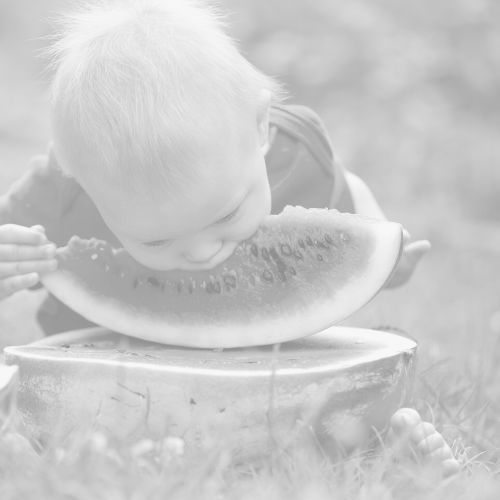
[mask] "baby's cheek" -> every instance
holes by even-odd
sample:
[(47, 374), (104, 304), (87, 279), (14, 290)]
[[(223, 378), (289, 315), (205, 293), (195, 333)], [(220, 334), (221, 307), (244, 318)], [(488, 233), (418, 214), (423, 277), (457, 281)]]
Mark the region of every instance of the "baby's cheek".
[(172, 259), (169, 255), (160, 255), (162, 254), (153, 256), (149, 255), (141, 255), (133, 256), (138, 262), (147, 267), (154, 270), (167, 271), (178, 268), (178, 263), (176, 259)]
[(233, 242), (238, 243), (247, 239), (251, 237), (257, 230), (261, 223), (262, 219), (254, 216), (242, 222), (231, 228), (226, 235), (224, 239), (227, 242)]

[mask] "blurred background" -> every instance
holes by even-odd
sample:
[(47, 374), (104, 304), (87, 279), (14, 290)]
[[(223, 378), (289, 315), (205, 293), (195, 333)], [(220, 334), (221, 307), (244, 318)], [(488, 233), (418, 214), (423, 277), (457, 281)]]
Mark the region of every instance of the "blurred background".
[[(302, 0), (224, 0), (217, 2), (228, 15), (230, 30), (246, 56), (261, 69), (281, 79), (286, 85), (292, 102), (306, 104), (318, 111), (330, 133), (334, 150), (348, 168), (362, 177), (372, 189), (389, 218), (403, 223), (415, 239), (430, 239), (433, 247), (408, 285), (380, 293), (368, 306), (345, 322), (350, 325), (390, 328), (408, 333), (419, 341), (419, 358), (413, 405), (442, 430), (459, 454), (470, 446), (485, 468), (500, 461), (500, 217), (500, 3), (495, 0)], [(50, 17), (75, 4), (72, 0), (0, 0), (0, 194), (25, 171), (30, 156), (45, 151), (49, 140), (47, 76), (45, 63), (37, 54), (51, 33)], [(33, 315), (45, 291), (23, 292), (0, 303), (0, 346), (26, 343), (41, 336)]]
[[(401, 289), (381, 293), (369, 306), (349, 320), (349, 324), (398, 327), (418, 339), (425, 360), (448, 356), (480, 366), (499, 362), (500, 312), (500, 27), (500, 4), (494, 0), (423, 0), (404, 2), (397, 0), (226, 0), (217, 2), (228, 15), (231, 33), (239, 40), (242, 52), (261, 69), (281, 79), (289, 89), (290, 101), (309, 105), (319, 113), (329, 130), (335, 150), (347, 168), (361, 176), (372, 189), (389, 218), (403, 223), (415, 238), (432, 240), (433, 248), (410, 283)], [(31, 155), (45, 151), (50, 136), (47, 115), (47, 77), (44, 61), (36, 55), (51, 30), (50, 17), (75, 3), (69, 0), (0, 0), (0, 193), (22, 174)], [(28, 292), (0, 304), (0, 344), (21, 344), (39, 335), (31, 313), (43, 292)]]

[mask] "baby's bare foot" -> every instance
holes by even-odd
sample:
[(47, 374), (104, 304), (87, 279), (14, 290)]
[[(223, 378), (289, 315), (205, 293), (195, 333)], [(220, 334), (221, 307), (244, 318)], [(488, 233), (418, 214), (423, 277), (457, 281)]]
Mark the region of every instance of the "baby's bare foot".
[(415, 410), (408, 408), (402, 408), (395, 413), (391, 419), (391, 427), (389, 433), (389, 441), (395, 453), (401, 456), (413, 454), (424, 463), (433, 463), (440, 466), (443, 477), (448, 477), (457, 473), (460, 467), (458, 462), (453, 455), (451, 449), (442, 436), (430, 422), (422, 421), (420, 414)]

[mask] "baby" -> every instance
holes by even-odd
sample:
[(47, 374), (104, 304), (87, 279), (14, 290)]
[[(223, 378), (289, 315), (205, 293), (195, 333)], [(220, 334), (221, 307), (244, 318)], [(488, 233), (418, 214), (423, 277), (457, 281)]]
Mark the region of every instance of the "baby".
[[(258, 71), (240, 54), (210, 9), (187, 1), (120, 1), (102, 2), (68, 18), (65, 31), (51, 50), (56, 69), (53, 82), (52, 116), (53, 142), (47, 156), (35, 158), (31, 168), (0, 201), (0, 298), (37, 285), (40, 275), (56, 268), (55, 249), (74, 235), (102, 238), (125, 248), (137, 261), (153, 269), (208, 269), (224, 261), (241, 241), (251, 236), (269, 213), (279, 213), (286, 204), (310, 207), (329, 207), (379, 218), (385, 218), (367, 185), (355, 175), (346, 171), (333, 155), (325, 130), (316, 114), (304, 106), (282, 104), (283, 90), (276, 81)], [(443, 437), (411, 409), (399, 410), (392, 419), (392, 434), (406, 434), (424, 457), (437, 458), (446, 474), (458, 467)], [(84, 326), (87, 322), (50, 297), (38, 317), (47, 334)], [(427, 241), (410, 242), (408, 235), (401, 261), (388, 287), (405, 283), (429, 245)]]

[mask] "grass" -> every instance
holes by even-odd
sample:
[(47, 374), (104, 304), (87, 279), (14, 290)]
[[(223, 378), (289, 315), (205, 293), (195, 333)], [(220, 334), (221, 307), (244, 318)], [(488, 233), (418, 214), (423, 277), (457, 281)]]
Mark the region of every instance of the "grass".
[[(420, 373), (417, 394), (424, 397), (427, 410), (442, 427), (462, 465), (462, 469), (456, 477), (443, 481), (438, 476), (435, 468), (410, 460), (396, 462), (390, 451), (383, 444), (371, 452), (355, 453), (341, 461), (330, 461), (299, 446), (284, 450), (275, 446), (270, 454), (248, 463), (233, 462), (229, 448), (213, 443), (202, 449), (182, 449), (173, 438), (153, 442), (146, 437), (138, 441), (116, 440), (109, 434), (90, 428), (83, 429), (63, 438), (57, 438), (44, 449), (40, 457), (26, 450), (22, 442), (3, 439), (0, 457), (0, 495), (2, 499), (114, 499), (242, 499), (360, 499), (489, 499), (497, 498), (500, 486), (498, 452), (493, 445), (489, 418), (496, 417), (486, 406), (487, 398), (480, 389), (470, 383), (470, 377), (450, 369), (446, 362), (441, 362)], [(447, 383), (443, 384), (440, 376), (448, 377)], [(454, 373), (455, 379), (448, 379)]]
[[(500, 369), (500, 263), (500, 199), (498, 195), (500, 152), (497, 137), (499, 126), (499, 6), (495, 0), (426, 0), (402, 3), (397, 0), (314, 0), (307, 2), (286, 0), (222, 1), (233, 13), (234, 31), (248, 57), (261, 68), (286, 80), (294, 100), (314, 107), (322, 117), (345, 164), (369, 183), (390, 219), (401, 221), (416, 238), (429, 238), (434, 246), (409, 284), (400, 289), (383, 293), (346, 323), (368, 327), (386, 325), (404, 329), (419, 341), (419, 365), (413, 405), (442, 430), (462, 461), (463, 468), (456, 480), (436, 485), (430, 472), (417, 465), (392, 466), (384, 453), (353, 458), (338, 465), (311, 460), (298, 449), (290, 456), (277, 453), (253, 466), (237, 467), (223, 450), (212, 450), (201, 460), (187, 449), (185, 456), (158, 460), (158, 449), (137, 457), (132, 451), (139, 449), (91, 433), (73, 438), (46, 451), (41, 460), (28, 461), (25, 450), (14, 451), (5, 443), (0, 454), (2, 466), (1, 498), (236, 498), (441, 499), (497, 499), (500, 492)], [(32, 55), (36, 43), (23, 41), (44, 33), (48, 28), (37, 19), (65, 3), (60, 0), (21, 1), (2, 4), (0, 14), (4, 34), (0, 46), (0, 193), (21, 174), (30, 155), (44, 150), (48, 138), (46, 88), (37, 82), (41, 66)], [(0, 344), (24, 343), (41, 335), (32, 316), (44, 292), (21, 294), (0, 304)]]

